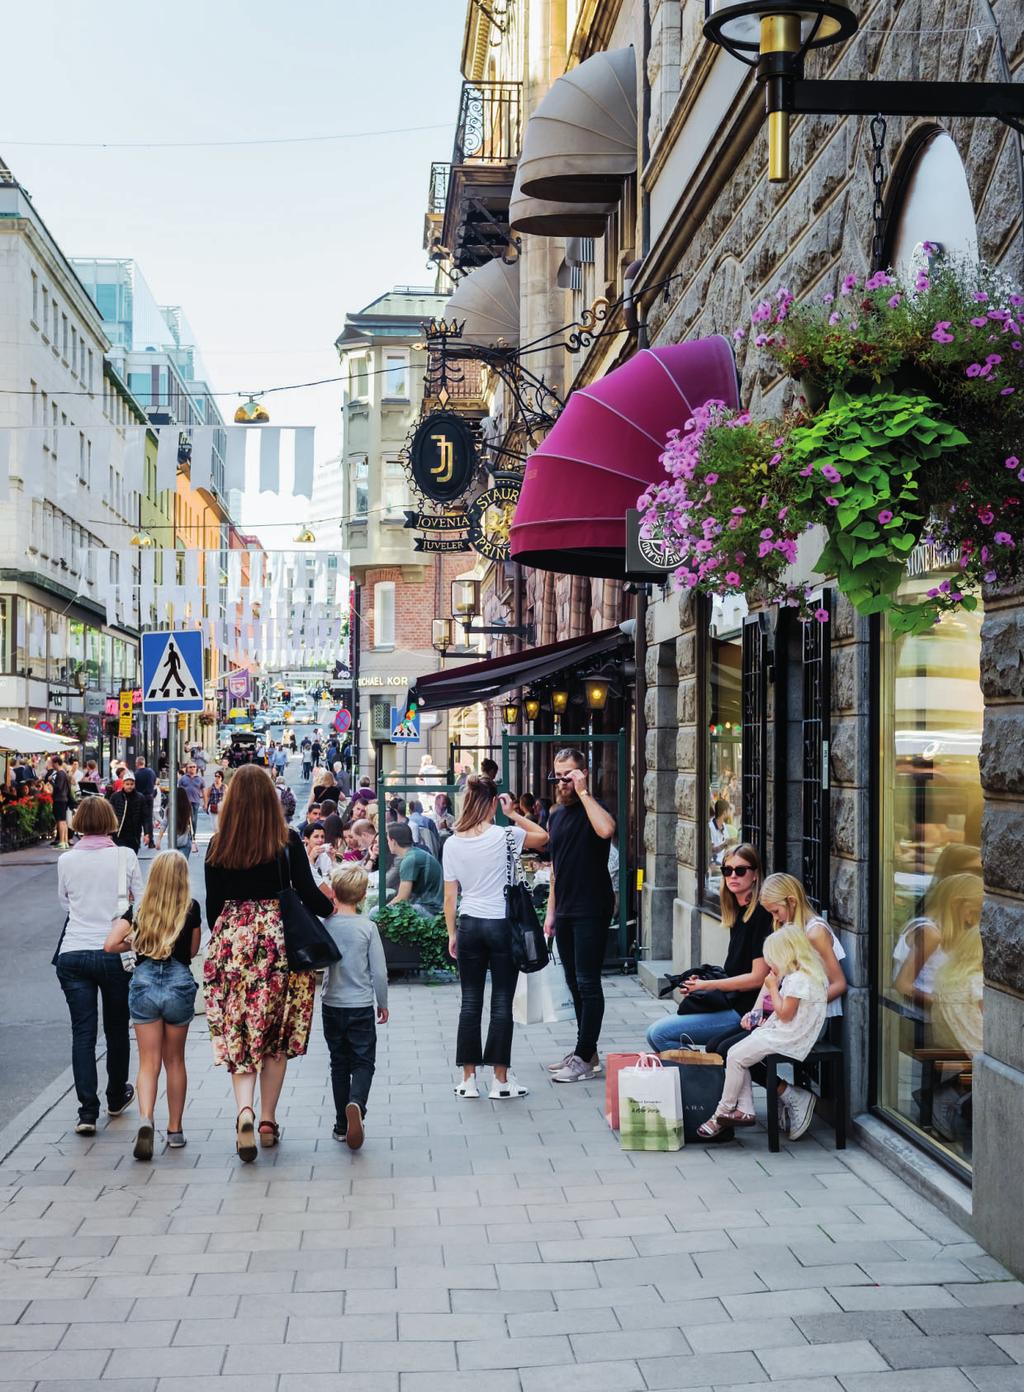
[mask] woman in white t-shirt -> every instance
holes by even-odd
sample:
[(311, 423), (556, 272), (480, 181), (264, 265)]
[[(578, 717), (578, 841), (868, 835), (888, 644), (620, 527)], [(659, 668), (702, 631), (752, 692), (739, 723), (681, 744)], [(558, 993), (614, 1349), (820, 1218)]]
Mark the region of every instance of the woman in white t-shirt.
[[(509, 794), (500, 794), (501, 809), (514, 825), (504, 829), (493, 824), (500, 798), (495, 782), (482, 775), (471, 775), (468, 780), (455, 832), (444, 844), (442, 855), (449, 954), (459, 963), (462, 998), (458, 1032), (456, 1061), (463, 1071), (463, 1080), (454, 1088), (458, 1097), (479, 1098), (476, 1075), (479, 1065), (491, 1065), (495, 1075), (489, 1098), (499, 1100), (523, 1097), (528, 1092), (509, 1075), (513, 1028), (512, 1003), (519, 971), (512, 958), (509, 928), (505, 912), (505, 888), (510, 847), (515, 859), (526, 849), (539, 849), (547, 844), (548, 834), (538, 824), (519, 814)], [(486, 1045), (481, 1046), (481, 1027), (485, 981), (489, 969), (491, 976), (491, 1010)]]

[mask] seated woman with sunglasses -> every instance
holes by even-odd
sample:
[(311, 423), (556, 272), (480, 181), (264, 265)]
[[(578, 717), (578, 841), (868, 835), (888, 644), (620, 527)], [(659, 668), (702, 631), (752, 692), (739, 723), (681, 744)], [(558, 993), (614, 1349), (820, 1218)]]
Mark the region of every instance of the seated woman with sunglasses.
[[(647, 1033), (647, 1045), (654, 1053), (680, 1047), (686, 1040), (702, 1045), (712, 1038), (739, 1028), (741, 1018), (754, 1007), (769, 970), (762, 951), (765, 938), (773, 931), (772, 917), (759, 902), (763, 873), (760, 857), (753, 846), (744, 842), (723, 857), (720, 897), (722, 924), (729, 932), (729, 945), (724, 965), (725, 978), (701, 979), (693, 976), (683, 983), (684, 1012), (654, 1021)], [(722, 1008), (722, 995), (708, 997), (707, 1009), (700, 1000), (703, 992), (725, 993), (727, 1004)]]

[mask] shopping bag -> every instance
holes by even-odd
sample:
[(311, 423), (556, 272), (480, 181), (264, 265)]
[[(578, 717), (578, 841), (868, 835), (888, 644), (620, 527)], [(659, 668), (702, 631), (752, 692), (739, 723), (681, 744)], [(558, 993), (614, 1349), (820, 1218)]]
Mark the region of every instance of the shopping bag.
[(513, 1000), (512, 1012), (514, 1023), (521, 1025), (558, 1022), (558, 1014), (551, 988), (553, 969), (548, 966), (539, 972), (529, 974), (520, 972)]
[(613, 1131), (618, 1131), (620, 1118), (619, 1105), (619, 1074), (623, 1068), (635, 1066), (642, 1055), (635, 1053), (611, 1053), (606, 1056), (605, 1119)]
[(619, 1074), (620, 1141), (622, 1149), (650, 1151), (678, 1151), (684, 1144), (683, 1114), (679, 1069), (664, 1066), (658, 1056), (646, 1054), (641, 1056), (635, 1066), (623, 1068)]
[(664, 1051), (660, 1056), (661, 1060), (679, 1075), (680, 1082), (684, 1136), (687, 1142), (701, 1143), (697, 1128), (714, 1113), (722, 1096), (725, 1074), (724, 1060), (719, 1054), (693, 1049), (675, 1049)]

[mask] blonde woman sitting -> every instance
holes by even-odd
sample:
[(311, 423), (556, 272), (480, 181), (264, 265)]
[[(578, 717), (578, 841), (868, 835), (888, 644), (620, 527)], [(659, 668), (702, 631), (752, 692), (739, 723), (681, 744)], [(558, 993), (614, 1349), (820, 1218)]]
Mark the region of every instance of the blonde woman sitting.
[(790, 923), (771, 935), (764, 943), (763, 956), (770, 969), (764, 984), (772, 1006), (772, 1013), (745, 1038), (733, 1044), (728, 1052), (723, 1095), (713, 1116), (697, 1129), (700, 1137), (713, 1141), (732, 1128), (755, 1125), (750, 1067), (776, 1052), (798, 1061), (805, 1059), (818, 1038), (825, 1018), (828, 979), (821, 959), (802, 927)]
[(134, 928), (126, 937), (123, 922), (112, 929), (104, 950), (117, 953), (132, 948), (138, 957), (128, 990), (129, 1014), (135, 1030), (139, 1054), (137, 1086), (140, 1124), (133, 1151), (135, 1160), (151, 1161), (154, 1147), (154, 1114), (161, 1063), (165, 1069), (168, 1112), (167, 1144), (171, 1149), (185, 1146), (182, 1121), (187, 1085), (184, 1051), (197, 988), (190, 964), (199, 947), (202, 920), (199, 905), (191, 896), (187, 860), (181, 852), (172, 849), (158, 854), (152, 862), (143, 897), (134, 915)]

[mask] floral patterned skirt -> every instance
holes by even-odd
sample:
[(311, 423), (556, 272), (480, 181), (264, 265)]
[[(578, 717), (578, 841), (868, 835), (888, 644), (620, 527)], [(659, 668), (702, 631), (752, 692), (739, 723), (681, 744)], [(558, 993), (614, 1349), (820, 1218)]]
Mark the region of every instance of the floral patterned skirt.
[(204, 993), (215, 1064), (225, 1063), (229, 1072), (259, 1072), (265, 1058), (284, 1053), (288, 1059), (306, 1053), (314, 1005), (315, 972), (294, 973), (289, 971), (279, 901), (274, 899), (228, 902), (212, 929), (204, 967)]

